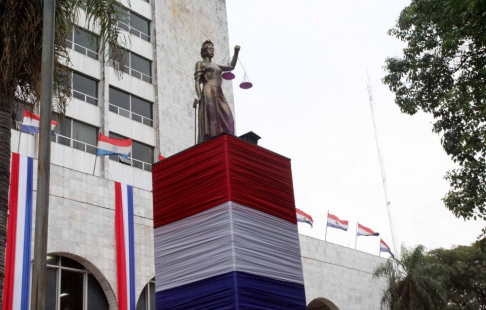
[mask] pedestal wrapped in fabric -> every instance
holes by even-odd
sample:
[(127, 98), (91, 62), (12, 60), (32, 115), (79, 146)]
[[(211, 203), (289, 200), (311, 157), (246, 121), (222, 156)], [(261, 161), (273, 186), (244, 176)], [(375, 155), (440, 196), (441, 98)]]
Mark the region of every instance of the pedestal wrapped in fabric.
[(298, 233), (297, 229), (290, 160), (272, 152), (229, 135), (223, 135), (163, 160), (153, 167), (155, 269), (157, 309), (306, 309)]

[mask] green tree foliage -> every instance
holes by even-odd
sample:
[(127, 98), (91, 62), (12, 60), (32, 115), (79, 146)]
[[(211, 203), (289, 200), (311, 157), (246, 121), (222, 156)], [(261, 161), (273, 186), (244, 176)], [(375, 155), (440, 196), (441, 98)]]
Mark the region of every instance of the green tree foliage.
[(446, 178), (450, 183), (450, 190), (443, 200), (445, 204), (456, 216), (466, 219), (486, 219), (486, 27), (486, 0), (412, 0), (410, 5), (402, 11), (395, 27), (388, 33), (407, 43), (402, 56), (386, 59), (386, 75), (383, 80), (396, 95), (395, 101), (402, 111), (412, 115), (419, 111), (432, 114), (435, 120), (432, 130), (441, 135), (443, 148), (460, 167), (448, 172)]
[[(21, 102), (33, 108), (37, 105), (40, 99), (43, 10), (43, 0), (0, 0), (0, 292), (3, 292), (5, 251), (8, 204), (8, 195), (10, 176), (10, 159), (11, 129), (14, 107), (17, 102)], [(111, 57), (115, 60), (123, 63), (122, 52), (118, 45), (120, 36), (117, 26), (117, 7), (121, 3), (117, 0), (56, 0), (55, 39), (54, 98), (53, 106), (56, 111), (63, 113), (71, 93), (69, 70), (65, 65), (70, 63), (69, 54), (66, 45), (66, 38), (81, 15), (86, 16), (86, 25), (96, 25), (100, 38), (100, 53), (105, 62)], [(112, 47), (112, 54), (107, 53), (107, 46)], [(2, 294), (0, 294), (0, 305), (2, 302)], [(84, 13), (80, 14), (82, 6)], [(120, 39), (124, 41), (123, 34)]]
[(388, 309), (393, 310), (435, 310), (444, 309), (446, 304), (446, 289), (443, 280), (447, 272), (447, 268), (436, 260), (432, 259), (426, 255), (424, 247), (420, 245), (411, 249), (402, 246), (401, 255), (397, 258), (391, 259), (377, 267), (374, 273), (374, 277), (386, 277), (388, 282), (381, 301), (382, 305)]
[(436, 259), (441, 263), (448, 266), (450, 270), (444, 283), (447, 288), (448, 294), (448, 310), (486, 310), (486, 252), (482, 252), (478, 243), (471, 246), (458, 246), (452, 249), (437, 249), (429, 252), (430, 256)]

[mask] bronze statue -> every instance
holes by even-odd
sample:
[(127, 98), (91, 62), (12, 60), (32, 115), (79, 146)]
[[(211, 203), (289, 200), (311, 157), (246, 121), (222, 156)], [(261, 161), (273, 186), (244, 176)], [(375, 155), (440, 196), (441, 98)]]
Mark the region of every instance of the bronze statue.
[(223, 71), (233, 71), (237, 62), (240, 46), (235, 46), (235, 52), (232, 60), (229, 66), (218, 65), (212, 62), (214, 55), (214, 44), (208, 40), (203, 43), (201, 50), (201, 56), (204, 60), (196, 62), (195, 75), (195, 85), (197, 97), (194, 102), (194, 109), (199, 103), (198, 124), (198, 143), (202, 143), (223, 132), (234, 135), (234, 119), (230, 107), (226, 100), (222, 90), (222, 79), (221, 75)]

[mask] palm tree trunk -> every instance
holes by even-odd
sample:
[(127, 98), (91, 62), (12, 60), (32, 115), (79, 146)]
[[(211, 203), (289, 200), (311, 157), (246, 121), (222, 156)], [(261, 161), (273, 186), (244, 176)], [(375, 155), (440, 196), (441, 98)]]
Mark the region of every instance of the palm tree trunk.
[(5, 269), (5, 255), (7, 231), (8, 209), (9, 201), (8, 203), (10, 176), (10, 163), (11, 153), (10, 149), (11, 139), (12, 109), (12, 104), (4, 104), (0, 109), (0, 305), (3, 305), (3, 292)]

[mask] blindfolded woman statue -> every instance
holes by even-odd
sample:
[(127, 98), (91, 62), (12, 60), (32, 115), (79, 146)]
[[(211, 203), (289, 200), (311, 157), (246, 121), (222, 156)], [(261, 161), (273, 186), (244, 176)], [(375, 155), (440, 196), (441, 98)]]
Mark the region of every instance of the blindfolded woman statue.
[(196, 62), (195, 77), (195, 86), (197, 97), (194, 102), (194, 108), (199, 104), (198, 123), (198, 143), (202, 143), (223, 132), (234, 135), (234, 119), (230, 107), (226, 100), (222, 90), (222, 79), (221, 75), (223, 71), (233, 71), (237, 62), (240, 46), (235, 46), (235, 52), (232, 60), (229, 66), (218, 65), (212, 62), (214, 55), (214, 44), (208, 40), (203, 43), (201, 50), (201, 56), (204, 60)]

